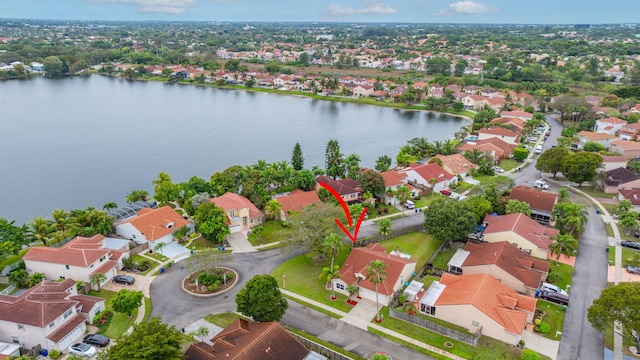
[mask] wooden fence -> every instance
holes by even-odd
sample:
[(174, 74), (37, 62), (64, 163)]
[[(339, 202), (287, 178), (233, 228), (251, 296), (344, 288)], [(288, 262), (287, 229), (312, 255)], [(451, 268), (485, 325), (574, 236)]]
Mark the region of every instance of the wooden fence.
[(394, 310), (396, 309), (390, 306), (389, 315), (394, 318), (416, 325), (448, 337), (471, 345), (476, 346), (482, 334), (482, 327), (479, 328), (475, 334), (465, 333), (455, 330), (428, 320), (426, 318), (408, 314), (400, 311)]

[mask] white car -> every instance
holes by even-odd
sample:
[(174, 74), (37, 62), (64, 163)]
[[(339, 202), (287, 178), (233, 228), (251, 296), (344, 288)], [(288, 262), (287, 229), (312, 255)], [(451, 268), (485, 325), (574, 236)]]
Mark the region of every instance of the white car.
[(499, 173), (504, 173), (505, 171), (503, 169), (498, 166), (493, 166), (492, 168), (494, 172)]
[(77, 343), (70, 346), (69, 351), (70, 354), (75, 354), (83, 356), (89, 358), (95, 356), (97, 352), (97, 349), (91, 345), (84, 343)]
[(540, 289), (541, 291), (554, 292), (565, 295), (568, 295), (567, 292), (561, 289), (557, 286), (556, 285), (544, 282), (541, 286)]

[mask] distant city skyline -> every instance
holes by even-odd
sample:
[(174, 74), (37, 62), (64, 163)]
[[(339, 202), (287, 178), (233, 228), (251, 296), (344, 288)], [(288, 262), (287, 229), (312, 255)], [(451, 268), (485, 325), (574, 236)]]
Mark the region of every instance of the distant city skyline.
[(618, 0), (601, 1), (569, 0), (540, 0), (532, 2), (505, 0), (295, 0), (79, 0), (0, 0), (0, 18), (68, 20), (182, 21), (277, 22), (352, 22), (421, 23), (473, 23), (496, 24), (610, 24), (637, 23), (640, 11), (640, 1)]

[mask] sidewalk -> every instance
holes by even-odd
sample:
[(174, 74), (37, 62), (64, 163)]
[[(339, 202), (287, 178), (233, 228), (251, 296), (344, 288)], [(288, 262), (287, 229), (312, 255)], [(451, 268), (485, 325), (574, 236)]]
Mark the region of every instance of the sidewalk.
[[(368, 327), (384, 333), (398, 339), (409, 343), (450, 359), (458, 360), (462, 360), (466, 359), (431, 345), (421, 342), (417, 340), (370, 322), (368, 321)], [(280, 288), (280, 290), (283, 294), (300, 300), (322, 309), (331, 313), (336, 314), (342, 317), (340, 320), (353, 325), (349, 320), (349, 314), (313, 300)], [(365, 319), (358, 321), (358, 323), (365, 321)]]

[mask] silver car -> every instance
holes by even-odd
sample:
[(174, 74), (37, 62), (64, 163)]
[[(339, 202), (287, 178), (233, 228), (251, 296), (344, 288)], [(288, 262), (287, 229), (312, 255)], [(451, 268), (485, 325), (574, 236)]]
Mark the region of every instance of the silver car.
[(88, 344), (84, 343), (77, 343), (70, 346), (69, 351), (70, 354), (75, 354), (83, 356), (89, 358), (95, 356), (97, 352), (96, 348)]

